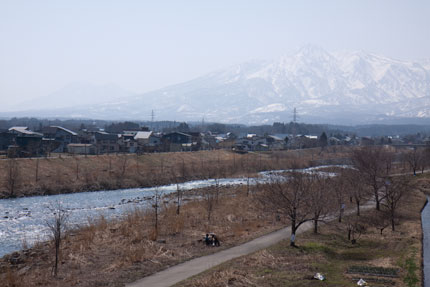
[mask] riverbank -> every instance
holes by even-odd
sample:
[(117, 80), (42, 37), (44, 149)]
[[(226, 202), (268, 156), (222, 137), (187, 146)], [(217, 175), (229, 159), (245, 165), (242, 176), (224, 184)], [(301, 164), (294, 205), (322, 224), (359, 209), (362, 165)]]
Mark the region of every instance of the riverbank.
[[(54, 259), (54, 250), (52, 242), (44, 242), (27, 249), (3, 257), (0, 264), (0, 282), (6, 282), (6, 286), (121, 286), (158, 271), (192, 258), (220, 251), (281, 228), (287, 224), (285, 221), (276, 219), (272, 214), (262, 214), (257, 204), (244, 185), (234, 187), (219, 187), (218, 201), (214, 198), (210, 219), (208, 221), (208, 203), (205, 199), (184, 201), (178, 216), (176, 204), (163, 204), (158, 217), (158, 233), (154, 234), (155, 211), (152, 209), (132, 211), (122, 219), (108, 221), (103, 218), (91, 221), (89, 226), (68, 232), (62, 243), (58, 276), (54, 278), (51, 273)], [(206, 246), (201, 240), (206, 232), (215, 232), (221, 242), (221, 247)], [(205, 194), (208, 190), (192, 190), (190, 195)]]
[[(387, 227), (381, 231), (375, 221), (376, 215), (374, 210), (369, 210), (363, 213), (359, 221), (364, 229), (354, 245), (347, 238), (348, 225), (352, 222), (345, 217), (343, 224), (336, 221), (321, 226), (319, 235), (308, 231), (297, 239), (298, 248), (289, 247), (289, 242), (285, 241), (250, 255), (235, 259), (176, 285), (181, 287), (202, 286), (305, 286), (317, 284), (313, 276), (317, 273), (323, 274), (327, 280), (321, 282), (321, 286), (356, 286), (358, 279), (363, 278), (372, 286), (421, 286), (422, 281), (421, 254), (422, 250), (420, 212), (427, 197), (419, 190), (409, 192), (404, 199), (398, 213), (399, 221), (394, 232)], [(420, 190), (423, 185), (428, 187), (430, 181), (423, 176), (420, 180)], [(394, 272), (396, 276), (385, 276), (380, 274)], [(412, 285), (408, 285), (405, 280), (409, 282), (417, 281)]]
[(328, 162), (347, 157), (349, 149), (337, 147), (336, 151), (327, 149), (323, 152), (319, 149), (263, 152), (242, 154), (224, 150), (166, 153), (158, 153), (138, 155), (134, 154), (117, 154), (93, 156), (62, 156), (50, 158), (38, 158), (8, 159), (0, 160), (0, 170), (4, 171), (0, 176), (0, 198), (6, 198), (28, 196), (61, 194), (87, 191), (108, 190), (154, 186), (200, 179), (228, 177), (249, 176), (259, 171), (287, 168), (293, 160), (304, 167), (313, 162)]

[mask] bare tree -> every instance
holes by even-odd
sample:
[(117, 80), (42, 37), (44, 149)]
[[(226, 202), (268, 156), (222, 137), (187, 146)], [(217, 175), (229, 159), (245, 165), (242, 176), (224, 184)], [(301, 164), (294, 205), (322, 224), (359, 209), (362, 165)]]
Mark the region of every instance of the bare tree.
[(119, 165), (118, 170), (119, 171), (114, 173), (115, 176), (117, 181), (117, 185), (121, 186), (125, 178), (125, 175), (127, 170), (129, 157), (125, 154), (121, 155), (123, 156), (118, 155), (119, 161)]
[(327, 181), (327, 182), (333, 195), (332, 197), (334, 200), (332, 203), (338, 211), (338, 223), (342, 222), (342, 219), (345, 207), (345, 202), (347, 194), (346, 189), (347, 189), (347, 185), (345, 179), (341, 176), (342, 177), (330, 178)]
[(345, 222), (344, 223), (346, 227), (348, 240), (353, 244), (355, 244), (357, 239), (366, 231), (366, 228), (364, 224), (360, 221), (360, 217), (356, 216), (350, 216), (345, 218)]
[(177, 207), (176, 212), (178, 216), (180, 213), (180, 209), (182, 201), (182, 193), (183, 193), (180, 187), (179, 188), (179, 184), (178, 182), (176, 183), (177, 193), (176, 191), (177, 197)]
[(180, 165), (181, 174), (184, 181), (187, 177), (187, 170), (186, 166), (185, 161), (182, 157), (180, 157), (181, 161), (181, 167)]
[(10, 198), (11, 197), (15, 196), (16, 189), (18, 185), (20, 177), (20, 171), (18, 161), (16, 158), (11, 158), (7, 160), (7, 170), (6, 187), (9, 193)]
[(374, 210), (374, 211), (369, 214), (368, 212), (365, 216), (365, 218), (366, 222), (377, 229), (380, 233), (382, 235), (384, 230), (389, 226), (391, 225), (391, 221), (389, 212), (386, 210), (379, 210), (381, 211)]
[(123, 155), (121, 158), (120, 167), (120, 175), (122, 179), (125, 175), (127, 168), (128, 163), (128, 159), (129, 159), (127, 155)]
[[(311, 190), (312, 180), (309, 176), (297, 171), (292, 171), (288, 180), (287, 181), (274, 177), (269, 183), (261, 186), (262, 190), (258, 197), (259, 200), (265, 210), (274, 213), (280, 213), (287, 217), (291, 222), (291, 231), (293, 239), (295, 237), (297, 229), (304, 223), (314, 219), (314, 215), (311, 208), (309, 197)], [(291, 240), (289, 245), (294, 246), (294, 240)]]
[(155, 188), (154, 193), (152, 200), (152, 206), (154, 214), (154, 227), (152, 240), (155, 241), (157, 240), (159, 232), (159, 219), (160, 207), (160, 203), (162, 199), (162, 193), (159, 188)]
[(404, 160), (408, 164), (410, 168), (413, 172), (413, 175), (416, 175), (416, 171), (419, 169), (423, 170), (422, 166), (424, 166), (424, 160), (425, 162), (424, 154), (421, 149), (419, 149), (415, 147), (411, 150), (408, 151), (403, 154)]
[(136, 152), (136, 159), (135, 157), (136, 165), (136, 174), (139, 175), (140, 175), (140, 167), (139, 158), (139, 154), (140, 153)]
[(75, 156), (76, 167), (75, 172), (76, 170), (76, 178), (78, 181), (79, 177), (80, 163), (78, 158), (76, 157)]
[(311, 189), (309, 194), (310, 204), (311, 209), (313, 214), (314, 228), (314, 234), (318, 233), (318, 225), (319, 221), (324, 219), (329, 213), (331, 211), (329, 191), (329, 186), (327, 178), (317, 173), (313, 173), (311, 176), (312, 180)]
[(355, 168), (359, 170), (363, 178), (365, 183), (372, 188), (377, 210), (380, 210), (380, 204), (381, 200), (380, 191), (381, 188), (384, 184), (384, 178), (389, 175), (391, 171), (394, 154), (386, 150), (382, 147), (365, 147), (354, 151), (352, 157)]
[(208, 225), (212, 224), (211, 223), (212, 215), (214, 207), (216, 203), (216, 195), (217, 193), (216, 188), (210, 187), (209, 188), (202, 190), (203, 201), (203, 205), (206, 210), (207, 216)]
[(60, 202), (57, 202), (55, 206), (51, 208), (51, 212), (53, 213), (53, 217), (51, 221), (46, 221), (46, 225), (47, 225), (53, 237), (55, 248), (55, 260), (53, 268), (53, 275), (57, 277), (60, 246), (61, 242), (63, 233), (65, 232), (67, 219), (68, 219), (68, 215), (65, 209), (62, 207)]
[(36, 159), (35, 175), (35, 182), (37, 183), (39, 180), (39, 158)]
[(369, 194), (361, 174), (357, 170), (353, 170), (349, 169), (345, 170), (341, 173), (341, 177), (347, 182), (346, 188), (348, 189), (348, 193), (350, 197), (354, 202), (355, 200), (356, 210), (356, 215), (360, 217), (360, 206), (361, 202), (367, 198)]
[(403, 196), (407, 193), (406, 192), (412, 188), (409, 179), (404, 176), (396, 177), (387, 178), (384, 182), (384, 186), (383, 190), (384, 194), (384, 200), (382, 203), (383, 205), (389, 213), (392, 231), (395, 231), (395, 226), (396, 212)]

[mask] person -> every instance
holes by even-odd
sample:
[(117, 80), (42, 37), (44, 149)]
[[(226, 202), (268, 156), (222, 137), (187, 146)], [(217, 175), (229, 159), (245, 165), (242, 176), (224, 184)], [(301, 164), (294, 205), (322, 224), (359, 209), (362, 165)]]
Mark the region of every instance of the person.
[(209, 234), (206, 234), (205, 238), (204, 239), (205, 244), (209, 246), (212, 242), (211, 238), (209, 238)]
[(212, 236), (213, 247), (214, 246), (215, 246), (219, 247), (220, 245), (220, 243), (218, 239), (214, 233)]

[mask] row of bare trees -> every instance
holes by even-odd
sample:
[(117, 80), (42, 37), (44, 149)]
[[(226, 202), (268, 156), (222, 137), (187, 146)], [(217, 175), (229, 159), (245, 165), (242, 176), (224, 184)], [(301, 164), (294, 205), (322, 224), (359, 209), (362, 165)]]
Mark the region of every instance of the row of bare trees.
[[(347, 200), (355, 206), (355, 218), (360, 217), (360, 209), (363, 203), (371, 199), (376, 203), (377, 216), (386, 218), (382, 221), (374, 217), (374, 222), (388, 222), (394, 232), (396, 224), (398, 208), (408, 191), (413, 189), (410, 175), (394, 174), (396, 156), (394, 152), (379, 147), (377, 148), (364, 148), (354, 151), (352, 158), (354, 164), (353, 168), (346, 168), (336, 174), (338, 176), (329, 176), (325, 173), (315, 172), (309, 173), (293, 168), (286, 178), (273, 177), (268, 183), (262, 184), (258, 187), (260, 191), (257, 197), (265, 211), (284, 215), (291, 223), (291, 233), (295, 236), (297, 229), (306, 222), (313, 221), (315, 234), (318, 232), (318, 222), (332, 220), (337, 217), (339, 222), (342, 222)], [(359, 232), (361, 228), (357, 221), (353, 222), (349, 219), (346, 223), (349, 238), (354, 237), (354, 233)], [(381, 232), (386, 226), (379, 228)], [(293, 240), (290, 245), (294, 245)]]

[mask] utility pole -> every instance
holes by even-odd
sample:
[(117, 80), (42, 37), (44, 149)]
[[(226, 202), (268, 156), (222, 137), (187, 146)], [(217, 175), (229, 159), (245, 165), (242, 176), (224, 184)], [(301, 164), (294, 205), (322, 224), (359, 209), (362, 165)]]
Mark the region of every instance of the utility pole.
[(205, 130), (204, 125), (205, 127), (205, 120), (203, 115), (202, 121), (201, 132), (204, 132)]
[(153, 109), (152, 108), (151, 115), (151, 130), (154, 130), (154, 122), (155, 114)]
[(294, 108), (293, 115), (293, 138), (296, 138), (297, 134), (296, 126), (297, 124), (297, 110), (298, 109)]

